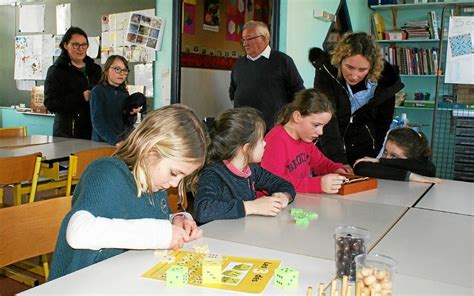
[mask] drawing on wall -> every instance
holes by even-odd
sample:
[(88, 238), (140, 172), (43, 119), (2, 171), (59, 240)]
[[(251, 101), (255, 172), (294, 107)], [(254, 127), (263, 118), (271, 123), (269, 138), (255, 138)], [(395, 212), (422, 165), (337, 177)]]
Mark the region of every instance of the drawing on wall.
[[(140, 46), (136, 44), (131, 44), (125, 41), (126, 36), (130, 26), (128, 25), (133, 14), (139, 14), (149, 16), (154, 16), (154, 9), (148, 9), (139, 11), (120, 13), (115, 14), (103, 15), (101, 21), (102, 25), (101, 40), (101, 62), (103, 65), (110, 55), (122, 55), (130, 62), (151, 62), (155, 60), (155, 51), (150, 48)], [(139, 27), (135, 27), (134, 31), (138, 32)]]
[(195, 29), (196, 25), (195, 26), (196, 21), (195, 14), (195, 5), (184, 3), (184, 8), (183, 6), (184, 11), (183, 22), (183, 30), (185, 34), (189, 34), (192, 35), (195, 33)]
[(227, 0), (226, 19), (226, 40), (230, 40), (239, 42), (242, 29), (245, 22), (245, 4), (244, 0)]
[(470, 16), (458, 16), (456, 17), (450, 17), (448, 33), (447, 59), (446, 61), (445, 82), (447, 83), (474, 84), (474, 75), (472, 75), (472, 70), (474, 67), (474, 50), (473, 46), (474, 26), (474, 17)]
[(203, 26), (203, 30), (211, 31), (215, 32), (219, 32), (219, 0), (205, 0), (204, 5)]
[(26, 36), (15, 36), (15, 58), (14, 79), (33, 80), (45, 80), (48, 68), (53, 64), (53, 52), (54, 40), (52, 35), (30, 35)]
[(164, 19), (160, 17), (150, 16), (143, 14), (137, 13), (133, 13), (130, 17), (126, 32), (126, 38), (125, 43), (132, 45), (136, 45), (147, 48), (155, 50), (160, 50), (164, 31), (165, 23)]

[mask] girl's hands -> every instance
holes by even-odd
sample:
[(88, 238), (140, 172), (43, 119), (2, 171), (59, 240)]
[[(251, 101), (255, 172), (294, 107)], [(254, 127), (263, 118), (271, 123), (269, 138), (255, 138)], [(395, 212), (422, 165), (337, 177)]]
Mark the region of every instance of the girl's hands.
[(341, 187), (346, 177), (342, 176), (338, 174), (328, 174), (321, 177), (321, 188), (323, 192), (328, 193), (337, 193), (338, 191)]
[(438, 178), (430, 177), (425, 176), (414, 173), (410, 173), (409, 177), (409, 181), (419, 182), (424, 183), (432, 183), (439, 184), (443, 183), (443, 180)]
[(202, 236), (203, 232), (196, 224), (194, 220), (187, 218), (183, 216), (177, 216), (173, 219), (172, 226), (172, 240), (169, 249), (176, 250), (183, 247), (184, 243), (194, 240)]
[(289, 193), (277, 192), (275, 193), (273, 193), (272, 196), (280, 198), (281, 205), (281, 209), (283, 209), (287, 207), (289, 202), (291, 198), (290, 194)]
[(370, 157), (364, 157), (359, 159), (354, 163), (354, 167), (360, 162), (369, 162), (378, 163), (379, 161), (379, 159)]
[(247, 217), (248, 215), (252, 215), (275, 216), (280, 213), (282, 208), (283, 208), (282, 203), (282, 199), (278, 196), (266, 196), (250, 201), (244, 201), (244, 206)]

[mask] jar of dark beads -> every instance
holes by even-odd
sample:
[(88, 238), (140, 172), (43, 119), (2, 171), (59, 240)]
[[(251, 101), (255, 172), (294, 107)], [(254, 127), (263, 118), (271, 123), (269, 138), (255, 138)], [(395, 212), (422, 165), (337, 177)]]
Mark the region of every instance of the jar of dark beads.
[(356, 265), (354, 259), (357, 255), (366, 253), (366, 248), (370, 238), (370, 234), (368, 230), (353, 226), (340, 226), (336, 228), (334, 236), (335, 240), (335, 252), (336, 272), (336, 276), (341, 279), (345, 274), (351, 282), (356, 279)]

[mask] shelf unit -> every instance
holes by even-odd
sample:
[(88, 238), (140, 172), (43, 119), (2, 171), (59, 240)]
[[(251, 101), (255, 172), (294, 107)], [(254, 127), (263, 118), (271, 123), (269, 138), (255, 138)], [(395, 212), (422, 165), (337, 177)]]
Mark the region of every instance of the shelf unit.
[[(446, 53), (449, 22), (449, 17), (453, 15), (474, 17), (474, 2), (457, 2), (404, 4), (369, 6), (375, 11), (384, 16), (384, 23), (389, 24), (390, 18), (395, 28), (399, 17), (402, 23), (408, 21), (425, 20), (428, 11), (435, 11), (438, 19), (439, 31), (439, 39), (387, 40), (378, 40), (381, 46), (389, 46), (418, 47), (425, 48), (435, 43), (438, 50), (438, 68), (435, 75), (400, 75), (405, 85), (404, 92), (408, 93), (408, 100), (414, 89), (430, 92), (430, 100), (434, 100), (432, 108), (397, 106), (395, 112), (398, 116), (402, 113), (406, 113), (411, 123), (420, 127), (430, 140), (433, 152), (433, 161), (437, 168), (437, 176), (443, 178), (474, 182), (474, 103), (473, 86), (466, 92), (466, 86), (444, 83), (445, 78), (442, 74), (446, 66)], [(460, 101), (461, 95), (468, 102)], [(397, 14), (400, 9), (403, 13)]]
[[(397, 24), (401, 25), (408, 21), (422, 21), (427, 20), (429, 11), (435, 11), (438, 17), (441, 15), (441, 10), (447, 3), (417, 3), (415, 4), (370, 5), (370, 7), (374, 12), (378, 13), (382, 16), (386, 31), (390, 29), (394, 30), (398, 29)], [(430, 100), (434, 100), (436, 89), (437, 74), (401, 74), (400, 77), (405, 86), (402, 92), (407, 93), (407, 100), (414, 100), (414, 96), (415, 92), (430, 93)], [(403, 113), (407, 114), (411, 124), (420, 127), (422, 132), (431, 140), (432, 132), (432, 120), (433, 108), (397, 106), (395, 110), (395, 116), (399, 116)], [(418, 48), (438, 50), (440, 41), (439, 39), (409, 39), (405, 40), (377, 40), (380, 46), (385, 47)], [(402, 10), (404, 13), (397, 13)], [(437, 69), (433, 72), (438, 73)]]

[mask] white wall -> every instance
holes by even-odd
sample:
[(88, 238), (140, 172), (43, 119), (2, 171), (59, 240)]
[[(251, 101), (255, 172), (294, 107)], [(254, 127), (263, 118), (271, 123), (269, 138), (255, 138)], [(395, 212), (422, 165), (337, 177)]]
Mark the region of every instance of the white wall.
[(228, 90), (230, 82), (230, 71), (224, 70), (200, 69), (183, 67), (181, 70), (181, 103), (185, 104), (194, 109), (194, 110), (200, 118), (209, 117), (214, 117), (221, 112), (229, 108), (233, 108), (233, 104), (230, 100)]

